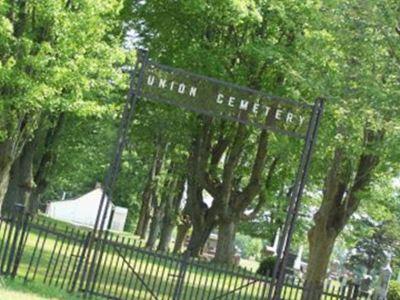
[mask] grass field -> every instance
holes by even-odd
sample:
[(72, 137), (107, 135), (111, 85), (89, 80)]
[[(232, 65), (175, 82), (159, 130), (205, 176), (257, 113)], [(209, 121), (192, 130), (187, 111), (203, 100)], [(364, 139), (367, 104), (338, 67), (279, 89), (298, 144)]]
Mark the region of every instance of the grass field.
[(44, 285), (36, 283), (25, 283), (20, 279), (0, 278), (0, 300), (47, 300), (51, 299), (56, 300), (76, 300), (81, 299), (62, 290)]
[[(104, 267), (100, 271), (96, 290), (103, 295), (109, 295), (122, 298), (143, 299), (149, 299), (149, 292), (145, 285), (157, 295), (159, 299), (171, 299), (176, 284), (180, 266), (180, 261), (178, 257), (165, 254), (154, 256), (151, 252), (138, 247), (137, 239), (132, 239), (129, 243), (126, 238), (122, 245), (136, 245), (136, 249), (141, 249), (140, 251), (132, 250), (128, 247), (119, 249), (122, 256), (116, 255), (115, 247), (109, 245), (105, 248)], [(44, 232), (37, 228), (30, 231), (17, 275), (23, 279), (27, 273), (28, 282), (38, 283), (65, 289), (69, 286), (70, 275), (76, 265), (80, 248), (74, 246), (74, 239), (63, 238), (70, 235), (83, 238), (87, 232), (85, 229), (75, 228), (68, 224), (54, 221), (52, 226), (48, 226), (46, 219), (46, 228), (52, 228), (53, 224), (57, 226), (57, 233), (63, 233), (64, 237), (51, 233), (44, 240)], [(196, 261), (188, 270), (185, 282), (182, 299), (204, 299), (211, 298), (255, 281), (255, 284), (250, 284), (248, 288), (237, 293), (249, 300), (260, 298), (256, 295), (262, 292), (264, 286), (259, 277), (257, 282), (253, 271), (241, 269), (227, 269), (231, 274), (225, 275), (226, 268), (218, 269), (209, 263)], [(126, 257), (130, 265), (139, 276), (135, 275), (123, 261), (121, 256)], [(121, 242), (123, 237), (114, 235), (111, 240)], [(35, 248), (41, 248), (42, 243), (44, 248), (36, 252), (33, 261), (32, 257)]]
[[(26, 286), (22, 280), (8, 281), (0, 295), (0, 299), (43, 299), (41, 298), (26, 298), (26, 291), (30, 296), (39, 295), (45, 299), (79, 299), (59, 290), (69, 290), (70, 279), (79, 257), (79, 239), (83, 239), (88, 231), (75, 228), (70, 225), (58, 222), (49, 227), (46, 220), (46, 225), (30, 231), (18, 273), (18, 278), (28, 278)], [(149, 290), (156, 294), (158, 299), (172, 299), (172, 295), (176, 286), (180, 265), (180, 259), (175, 256), (164, 254), (157, 255), (138, 246), (136, 239), (129, 241), (124, 237), (114, 235), (111, 240), (114, 244), (110, 243), (105, 248), (103, 264), (100, 270), (95, 290), (100, 294), (123, 299), (145, 300), (152, 299)], [(263, 282), (263, 278), (254, 274), (254, 264), (250, 269), (238, 268), (227, 268), (193, 260), (187, 270), (181, 300), (195, 300), (212, 299), (234, 290), (239, 290), (221, 299), (242, 299), (251, 300), (262, 299), (261, 294), (269, 287)], [(301, 292), (292, 281), (291, 286), (284, 289), (284, 299), (296, 300), (301, 298)], [(45, 240), (42, 228), (52, 228), (55, 224), (58, 229), (49, 233)], [(4, 226), (0, 230), (0, 242), (3, 235)], [(125, 245), (125, 248), (116, 248), (115, 245)], [(337, 299), (333, 297), (325, 297), (326, 300)], [(35, 248), (40, 250), (33, 254)], [(121, 258), (125, 256), (126, 262)]]

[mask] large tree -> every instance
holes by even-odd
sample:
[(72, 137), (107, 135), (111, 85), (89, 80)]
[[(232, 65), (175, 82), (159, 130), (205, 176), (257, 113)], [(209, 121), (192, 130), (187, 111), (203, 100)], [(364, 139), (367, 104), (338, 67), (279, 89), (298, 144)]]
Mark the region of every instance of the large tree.
[(309, 262), (306, 278), (306, 287), (309, 292), (303, 295), (303, 299), (318, 299), (326, 274), (330, 257), (336, 240), (369, 193), (373, 192), (371, 187), (376, 175), (384, 176), (395, 175), (397, 167), (393, 149), (398, 137), (398, 106), (394, 101), (398, 92), (395, 87), (399, 83), (398, 71), (399, 65), (392, 44), (398, 37), (396, 30), (396, 21), (391, 11), (395, 6), (392, 1), (378, 4), (372, 1), (350, 3), (343, 3), (337, 8), (326, 7), (324, 11), (329, 12), (325, 31), (336, 42), (334, 46), (340, 54), (336, 58), (341, 88), (336, 92), (326, 117), (325, 126), (333, 128), (324, 136), (335, 141), (334, 146), (331, 142), (324, 162), (328, 168), (328, 173), (320, 173), (324, 180), (324, 190), (321, 205), (314, 217), (314, 224), (309, 232)]
[[(311, 16), (318, 11), (318, 6), (312, 3), (300, 4), (260, 1), (220, 1), (210, 4), (203, 1), (194, 1), (165, 4), (162, 0), (149, 2), (134, 2), (126, 15), (132, 26), (139, 33), (139, 43), (149, 48), (151, 57), (162, 62), (242, 84), (257, 89), (266, 90), (274, 94), (297, 97), (300, 95), (299, 84), (303, 80), (298, 76), (304, 68), (302, 53), (304, 31), (312, 20)], [(185, 212), (192, 217), (193, 232), (189, 249), (195, 256), (199, 253), (211, 230), (220, 225), (221, 231), (217, 259), (224, 262), (232, 259), (235, 228), (234, 220), (241, 220), (247, 208), (260, 208), (264, 202), (265, 175), (269, 135), (268, 131), (256, 132), (243, 126), (207, 118), (193, 118), (192, 146), (189, 150), (188, 202)], [(203, 198), (203, 190), (208, 190), (214, 199), (213, 206), (208, 208)], [(307, 96), (317, 97), (318, 90), (310, 93), (310, 89), (306, 91)], [(270, 156), (269, 166), (275, 166), (276, 156)], [(238, 168), (246, 174), (241, 175), (235, 172)], [(251, 158), (251, 167), (245, 157)]]
[[(120, 5), (118, 1), (108, 0), (99, 5), (90, 0), (80, 1), (21, 1), (9, 0), (0, 2), (0, 38), (1, 42), (0, 51), (0, 118), (0, 206), (7, 191), (11, 168), (16, 161), (12, 172), (24, 191), (17, 193), (27, 199), (33, 188), (32, 154), (31, 147), (35, 148), (38, 141), (37, 134), (47, 130), (41, 127), (56, 115), (66, 112), (85, 114), (96, 114), (106, 107), (107, 101), (106, 96), (113, 90), (110, 82), (119, 83), (119, 76), (115, 71), (115, 64), (122, 63), (123, 55), (119, 48), (120, 41), (117, 32), (120, 25), (116, 22)], [(16, 162), (21, 154), (21, 160)]]

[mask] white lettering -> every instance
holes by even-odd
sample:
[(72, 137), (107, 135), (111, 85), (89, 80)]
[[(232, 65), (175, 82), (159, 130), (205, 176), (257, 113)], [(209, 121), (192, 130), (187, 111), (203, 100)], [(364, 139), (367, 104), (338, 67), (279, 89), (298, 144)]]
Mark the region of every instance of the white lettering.
[(228, 104), (230, 107), (234, 107), (234, 103), (236, 99), (234, 98), (236, 97), (229, 97)]
[(253, 113), (255, 113), (255, 115), (258, 111), (260, 105), (258, 103), (254, 103), (253, 108)]
[(304, 124), (305, 118), (306, 117), (301, 116), (299, 117), (300, 121), (299, 123), (301, 123), (298, 125), (302, 126), (303, 122)]
[(281, 116), (283, 111), (279, 109), (277, 109), (275, 114), (275, 118), (278, 120), (281, 120)]
[(196, 87), (191, 87), (189, 94), (190, 96), (195, 97), (196, 97), (197, 89)]
[(289, 112), (287, 115), (286, 120), (287, 123), (292, 123), (293, 119), (293, 114)]
[(155, 76), (153, 75), (149, 75), (148, 80), (147, 78), (147, 83), (150, 87), (151, 86), (154, 84), (155, 80)]
[(172, 91), (174, 89), (175, 83), (173, 80), (170, 85), (170, 90)]
[(179, 85), (178, 91), (180, 94), (184, 94), (185, 92), (186, 87), (185, 84), (183, 84), (183, 83)]
[(160, 79), (159, 84), (159, 88), (165, 88), (167, 83), (167, 80), (165, 79)]
[(242, 110), (248, 110), (249, 102), (250, 101), (242, 100), (241, 100), (239, 109), (240, 108)]
[(218, 94), (216, 101), (218, 104), (222, 104), (224, 100), (223, 101), (224, 95), (222, 94)]
[(265, 116), (268, 116), (271, 108), (268, 106), (266, 106), (265, 112)]

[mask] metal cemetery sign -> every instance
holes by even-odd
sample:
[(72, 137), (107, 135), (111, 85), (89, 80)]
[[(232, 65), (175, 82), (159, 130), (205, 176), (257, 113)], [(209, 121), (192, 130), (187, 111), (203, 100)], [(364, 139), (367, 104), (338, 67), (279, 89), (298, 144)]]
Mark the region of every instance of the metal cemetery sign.
[[(279, 300), (284, 282), (284, 278), (291, 239), (297, 217), (313, 149), (323, 108), (323, 99), (317, 99), (313, 105), (301, 103), (291, 100), (269, 95), (258, 91), (204, 76), (197, 75), (183, 70), (162, 65), (149, 61), (147, 52), (140, 51), (136, 65), (131, 75), (130, 89), (122, 118), (114, 155), (104, 182), (104, 190), (93, 231), (82, 255), (82, 261), (87, 257), (93, 257), (87, 269), (85, 288), (85, 294), (93, 293), (100, 267), (103, 263), (104, 245), (100, 243), (104, 231), (105, 217), (111, 205), (112, 189), (116, 180), (131, 122), (139, 99), (146, 99), (152, 101), (170, 104), (210, 116), (222, 118), (296, 137), (304, 140), (304, 145), (296, 177), (293, 184), (285, 224), (281, 234), (278, 250), (278, 258), (274, 270), (271, 286), (268, 290), (268, 299)], [(189, 258), (185, 256), (182, 261), (174, 290), (174, 300), (180, 299), (185, 279)], [(231, 290), (227, 295), (236, 292)]]
[(148, 62), (144, 71), (144, 79), (141, 92), (143, 97), (149, 100), (163, 102), (178, 106), (192, 111), (256, 126), (265, 129), (269, 129), (297, 137), (305, 137), (309, 121), (312, 106), (290, 100), (268, 95), (257, 91), (211, 78), (190, 73), (183, 70)]

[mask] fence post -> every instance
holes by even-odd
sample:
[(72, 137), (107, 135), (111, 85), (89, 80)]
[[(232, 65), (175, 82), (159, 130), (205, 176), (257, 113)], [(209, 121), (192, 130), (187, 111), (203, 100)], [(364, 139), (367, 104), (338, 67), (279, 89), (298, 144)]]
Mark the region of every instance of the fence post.
[(360, 296), (360, 286), (357, 284), (355, 285), (354, 286), (353, 298), (351, 299), (355, 300), (359, 298), (358, 297)]
[(22, 243), (18, 243), (19, 237), (23, 243), (23, 237), (21, 232), (23, 226), (24, 212), (25, 208), (24, 205), (18, 203), (15, 205), (15, 209), (13, 213), (14, 217), (11, 222), (15, 222), (14, 224), (10, 224), (10, 233), (11, 233), (13, 225), (15, 225), (15, 230), (13, 234), (8, 236), (11, 238), (11, 245), (9, 250), (9, 254), (5, 274), (13, 276), (14, 269), (16, 273), (18, 267), (18, 263), (16, 258), (18, 249), (21, 244)]
[(183, 287), (188, 266), (190, 258), (190, 252), (188, 251), (187, 250), (182, 258), (179, 271), (178, 279), (176, 284), (174, 293), (173, 298), (173, 300), (179, 300), (181, 297), (181, 295)]
[(30, 218), (29, 213), (25, 211), (25, 207), (21, 204), (18, 209), (19, 209), (19, 213), (21, 218), (20, 223), (21, 224), (20, 231), (19, 243), (18, 243), (16, 251), (16, 255), (11, 275), (14, 279), (17, 274), (21, 259), (24, 252), (25, 247), (27, 238), (28, 233), (29, 234), (28, 230)]
[(89, 231), (84, 239), (79, 257), (78, 263), (75, 270), (73, 270), (72, 280), (69, 292), (74, 292), (76, 288), (79, 279), (81, 276), (81, 284), (79, 288), (82, 288), (82, 283), (85, 277), (84, 271), (82, 275), (81, 273), (83, 265), (88, 258), (87, 256), (86, 258), (90, 238), (92, 233), (93, 232)]
[(345, 299), (348, 300), (356, 300), (359, 295), (359, 286), (353, 283), (352, 283), (348, 285), (348, 289), (347, 294)]
[(347, 287), (346, 285), (342, 285), (340, 289), (340, 295), (339, 299), (341, 300), (345, 300), (346, 298), (346, 293)]

